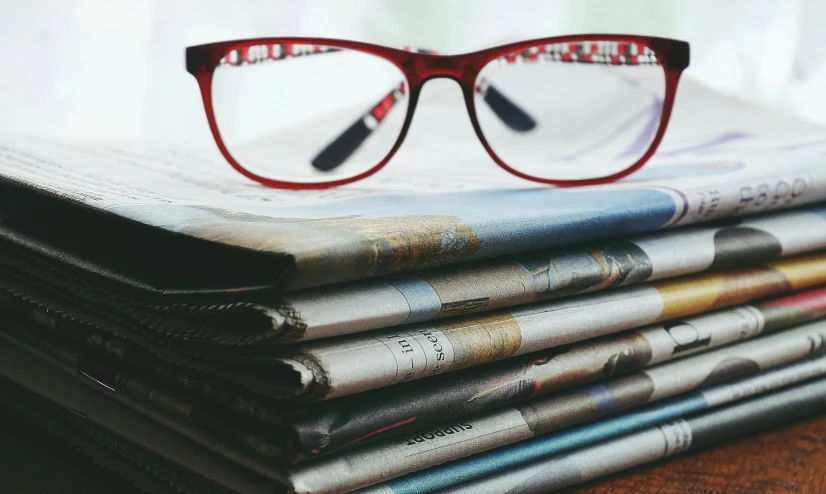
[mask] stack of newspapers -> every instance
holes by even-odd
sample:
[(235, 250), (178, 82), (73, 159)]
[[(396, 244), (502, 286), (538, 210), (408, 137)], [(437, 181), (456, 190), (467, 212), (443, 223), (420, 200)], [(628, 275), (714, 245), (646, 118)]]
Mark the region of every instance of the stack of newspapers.
[(0, 145), (0, 404), (150, 492), (321, 493), (546, 492), (826, 410), (826, 130), (730, 99), (686, 81), (668, 133), (654, 161), (627, 180), (604, 186), (558, 189), (519, 182), (487, 162), (451, 155), (450, 131), (404, 144), (411, 149), (366, 184), (322, 191), (282, 191), (264, 188), (231, 171), (212, 151), (165, 144), (121, 143), (2, 136)]

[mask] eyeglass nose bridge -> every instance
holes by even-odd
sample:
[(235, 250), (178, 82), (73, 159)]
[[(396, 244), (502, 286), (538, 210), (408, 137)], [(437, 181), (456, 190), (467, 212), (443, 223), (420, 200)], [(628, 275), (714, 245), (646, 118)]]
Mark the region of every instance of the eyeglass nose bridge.
[(466, 58), (458, 55), (417, 54), (413, 59), (413, 68), (412, 72), (416, 74), (416, 81), (419, 85), (431, 79), (440, 78), (446, 78), (453, 79), (461, 85), (471, 77), (472, 70)]

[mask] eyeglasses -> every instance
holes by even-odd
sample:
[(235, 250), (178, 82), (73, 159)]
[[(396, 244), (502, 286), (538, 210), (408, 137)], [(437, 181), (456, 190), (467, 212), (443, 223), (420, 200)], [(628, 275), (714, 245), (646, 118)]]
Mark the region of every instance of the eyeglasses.
[(635, 172), (653, 155), (667, 127), (680, 75), (689, 63), (689, 45), (681, 40), (619, 35), (579, 35), (525, 41), (462, 55), (442, 56), (428, 50), (400, 50), (360, 42), (303, 38), (269, 38), (223, 42), (190, 47), (186, 51), (186, 68), (198, 81), (211, 131), (223, 156), (240, 173), (267, 186), (290, 189), (320, 189), (351, 183), (369, 176), (383, 168), (399, 148), (410, 125), (423, 84), (432, 78), (447, 77), (460, 83), (473, 128), (492, 159), (510, 173), (532, 181), (560, 186), (584, 185), (611, 182)]

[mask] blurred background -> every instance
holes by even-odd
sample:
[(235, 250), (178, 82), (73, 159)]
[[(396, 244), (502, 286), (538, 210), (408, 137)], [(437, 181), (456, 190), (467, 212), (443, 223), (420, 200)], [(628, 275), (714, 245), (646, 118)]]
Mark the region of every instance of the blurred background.
[(820, 0), (535, 0), (224, 0), (0, 0), (0, 45), (5, 66), (0, 77), (0, 130), (74, 137), (128, 139), (140, 138), (207, 143), (211, 141), (195, 80), (184, 70), (184, 46), (227, 39), (292, 35), (344, 38), (401, 47), (407, 45), (457, 53), (522, 39), (586, 32), (629, 33), (673, 37), (691, 42), (692, 62), (686, 74), (716, 89), (807, 120), (826, 123), (826, 1)]

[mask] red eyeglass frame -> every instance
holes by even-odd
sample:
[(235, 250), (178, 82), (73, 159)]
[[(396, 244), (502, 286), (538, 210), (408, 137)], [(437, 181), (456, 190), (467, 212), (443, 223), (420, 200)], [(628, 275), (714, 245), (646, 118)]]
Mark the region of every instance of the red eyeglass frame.
[[(352, 183), (370, 176), (382, 169), (399, 149), (407, 134), (423, 84), (431, 79), (442, 77), (453, 79), (461, 86), (469, 116), (475, 133), (490, 156), (501, 168), (518, 177), (535, 182), (562, 187), (602, 184), (613, 182), (629, 175), (640, 169), (653, 155), (662, 140), (670, 118), (679, 80), (683, 70), (689, 65), (689, 44), (684, 41), (655, 37), (603, 34), (584, 34), (527, 40), (460, 55), (440, 55), (402, 50), (363, 42), (320, 38), (288, 37), (262, 38), (227, 41), (186, 47), (186, 69), (197, 79), (211, 132), (222, 155), (239, 173), (268, 187), (295, 190), (325, 189)], [(383, 58), (398, 67), (405, 76), (409, 91), (407, 112), (398, 138), (389, 152), (380, 162), (368, 170), (352, 177), (324, 182), (305, 183), (276, 180), (249, 171), (236, 161), (225, 145), (218, 129), (213, 109), (211, 89), (213, 74), (223, 57), (232, 50), (266, 44), (295, 44), (318, 45), (359, 51)], [(573, 180), (546, 179), (529, 175), (512, 168), (499, 158), (485, 138), (476, 115), (474, 92), (479, 73), (486, 65), (495, 59), (540, 45), (586, 42), (601, 41), (640, 44), (653, 50), (665, 73), (666, 89), (659, 126), (653, 140), (645, 154), (633, 165), (615, 174), (597, 178)]]

